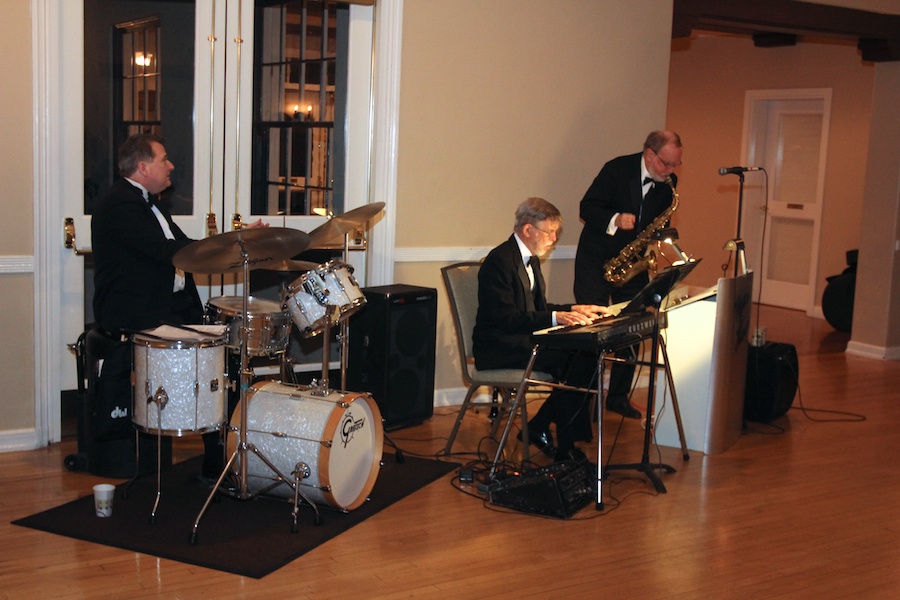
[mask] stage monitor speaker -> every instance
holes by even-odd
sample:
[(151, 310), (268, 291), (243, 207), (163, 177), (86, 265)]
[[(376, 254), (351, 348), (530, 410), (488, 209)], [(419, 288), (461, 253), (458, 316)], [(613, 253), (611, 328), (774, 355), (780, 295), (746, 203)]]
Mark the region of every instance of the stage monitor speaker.
[(349, 331), (347, 381), (348, 391), (370, 392), (380, 409), (386, 430), (395, 429), (422, 422), (433, 415), (437, 306), (437, 289), (400, 284), (363, 288), (367, 304), (349, 319)]
[(767, 423), (785, 414), (791, 408), (798, 384), (798, 360), (795, 346), (783, 343), (768, 342), (760, 346), (749, 346), (745, 393), (744, 417), (749, 421)]
[(523, 512), (565, 519), (570, 517), (596, 497), (596, 469), (587, 460), (556, 463), (497, 481), (489, 489), (489, 500), (492, 504), (509, 508)]

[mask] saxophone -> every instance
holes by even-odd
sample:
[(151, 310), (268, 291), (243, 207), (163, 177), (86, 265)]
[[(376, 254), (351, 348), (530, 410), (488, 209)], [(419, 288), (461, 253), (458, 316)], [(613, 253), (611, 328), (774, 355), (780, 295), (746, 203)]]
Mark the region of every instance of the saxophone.
[(670, 176), (665, 181), (672, 190), (672, 204), (662, 213), (630, 243), (622, 249), (618, 255), (605, 263), (604, 268), (604, 278), (616, 287), (620, 287), (642, 272), (656, 267), (656, 254), (652, 251), (648, 253), (647, 248), (653, 234), (657, 231), (663, 229), (672, 215), (677, 209), (679, 202), (679, 198)]

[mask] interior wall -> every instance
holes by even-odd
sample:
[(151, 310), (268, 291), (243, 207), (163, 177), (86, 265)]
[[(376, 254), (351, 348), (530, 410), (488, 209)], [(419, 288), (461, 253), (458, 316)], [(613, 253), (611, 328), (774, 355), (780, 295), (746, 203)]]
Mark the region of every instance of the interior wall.
[[(872, 63), (863, 63), (853, 43), (808, 42), (785, 48), (755, 48), (750, 38), (716, 35), (706, 35), (673, 41), (669, 86), (668, 123), (679, 131), (685, 144), (684, 163), (680, 170), (679, 191), (682, 203), (674, 220), (684, 250), (704, 259), (690, 278), (712, 285), (729, 257), (721, 247), (736, 234), (739, 182), (736, 176), (718, 176), (718, 167), (740, 165), (745, 91), (811, 88), (831, 88), (832, 106), (825, 179), (824, 202), (815, 297), (819, 307), (827, 276), (841, 273), (846, 266), (846, 250), (858, 249), (870, 127), (874, 69)], [(745, 188), (756, 181), (750, 173), (745, 177)], [(759, 241), (746, 239), (748, 246)]]
[(865, 234), (861, 242), (851, 341), (848, 345), (848, 353), (879, 358), (900, 359), (900, 316), (897, 312), (897, 299), (900, 295), (900, 189), (900, 147), (896, 144), (900, 131), (900, 120), (897, 116), (897, 100), (900, 95), (900, 62), (879, 64), (876, 69), (873, 120), (880, 125), (873, 130), (868, 151), (868, 171), (878, 176), (869, 178), (866, 183), (864, 210), (862, 216)]
[(0, 195), (5, 212), (0, 222), (0, 296), (4, 298), (0, 314), (0, 332), (4, 341), (0, 346), (0, 376), (4, 392), (0, 398), (0, 421), (4, 430), (31, 430), (35, 427), (34, 336), (34, 313), (33, 171), (32, 90), (31, 45), (31, 16), (29, 0), (8, 0), (4, 5), (3, 17), (0, 21), (0, 69), (6, 83), (0, 89), (0, 128), (3, 132), (4, 142), (0, 151)]
[(563, 214), (563, 234), (545, 269), (551, 301), (571, 303), (574, 249), (581, 231), (577, 205), (601, 166), (616, 155), (640, 151), (647, 132), (665, 126), (672, 3), (655, 0), (571, 0), (553, 3), (542, 0), (433, 0), (404, 2), (399, 135), (395, 282), (438, 288), (439, 294), (438, 356), (436, 368), (437, 404), (447, 392), (462, 397), (455, 336), (439, 268), (464, 257), (477, 259), (512, 234), (514, 208), (529, 196), (541, 196), (556, 204)]

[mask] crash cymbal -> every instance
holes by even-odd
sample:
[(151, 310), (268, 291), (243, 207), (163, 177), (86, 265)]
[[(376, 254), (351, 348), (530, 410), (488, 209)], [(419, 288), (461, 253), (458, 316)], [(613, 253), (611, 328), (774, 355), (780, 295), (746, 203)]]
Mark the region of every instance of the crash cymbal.
[(284, 260), (279, 262), (271, 264), (267, 264), (261, 267), (266, 270), (285, 271), (308, 271), (317, 268), (320, 264), (315, 262), (300, 260)]
[(310, 248), (322, 249), (336, 247), (342, 247), (344, 235), (352, 232), (364, 224), (370, 219), (381, 212), (385, 205), (383, 201), (358, 207), (342, 215), (332, 217), (325, 223), (310, 232)]
[(241, 229), (213, 236), (194, 242), (178, 251), (173, 258), (173, 265), (190, 273), (219, 274), (240, 272), (243, 268), (242, 249), (246, 250), (248, 255), (248, 266), (250, 270), (264, 268), (268, 265), (287, 260), (303, 251), (309, 246), (310, 238), (307, 233), (295, 229), (271, 227), (258, 227)]

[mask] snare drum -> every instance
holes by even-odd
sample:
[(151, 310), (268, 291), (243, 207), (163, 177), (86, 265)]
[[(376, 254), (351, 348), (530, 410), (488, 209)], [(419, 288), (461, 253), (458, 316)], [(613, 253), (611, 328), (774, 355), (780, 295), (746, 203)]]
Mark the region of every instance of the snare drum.
[[(247, 351), (249, 356), (269, 356), (285, 349), (289, 343), (291, 328), (291, 318), (277, 302), (250, 296), (248, 300), (249, 325)], [(209, 299), (207, 306), (207, 319), (212, 323), (219, 323), (227, 325), (227, 346), (234, 350), (239, 350), (241, 345), (241, 327), (243, 311), (243, 297), (222, 296)]]
[(285, 293), (285, 306), (294, 322), (305, 337), (314, 336), (322, 331), (326, 323), (326, 306), (331, 305), (338, 307), (337, 319), (341, 319), (350, 316), (366, 303), (365, 297), (353, 274), (353, 267), (339, 260), (331, 260), (302, 275), (289, 285)]
[(133, 422), (140, 431), (179, 436), (190, 433), (202, 433), (220, 428), (226, 421), (225, 336), (220, 332), (216, 334), (196, 334), (166, 326), (133, 335)]
[[(238, 433), (228, 436), (229, 452), (234, 452), (240, 432), (242, 411), (247, 407), (247, 443), (257, 448), (286, 479), (294, 481), (293, 473), (302, 462), (311, 474), (300, 482), (302, 495), (319, 504), (327, 504), (343, 510), (352, 510), (363, 504), (373, 487), (379, 471), (383, 445), (383, 431), (380, 411), (372, 398), (363, 394), (332, 391), (326, 396), (308, 387), (270, 381), (256, 383), (249, 389), (245, 407), (243, 399), (232, 416), (231, 426)], [(276, 474), (254, 452), (248, 452), (248, 487), (254, 491), (293, 499), (293, 487), (278, 481)], [(235, 472), (240, 473), (240, 453), (234, 465)]]

